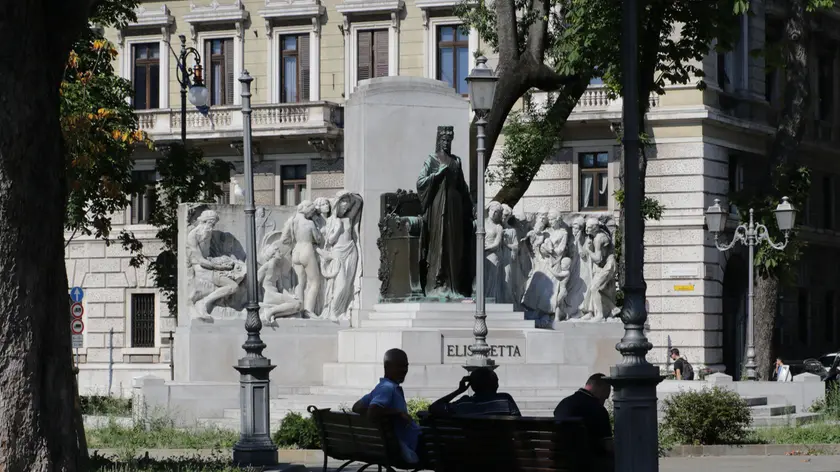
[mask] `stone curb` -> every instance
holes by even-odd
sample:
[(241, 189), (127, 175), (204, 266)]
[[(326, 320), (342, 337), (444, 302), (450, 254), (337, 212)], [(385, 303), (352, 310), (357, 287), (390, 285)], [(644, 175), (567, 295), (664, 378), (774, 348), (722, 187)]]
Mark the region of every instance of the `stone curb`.
[(714, 457), (727, 456), (774, 456), (797, 455), (840, 455), (840, 444), (814, 444), (810, 445), (796, 444), (759, 444), (755, 445), (722, 445), (694, 446), (688, 445), (676, 446), (666, 453), (666, 457), (693, 457), (710, 456)]

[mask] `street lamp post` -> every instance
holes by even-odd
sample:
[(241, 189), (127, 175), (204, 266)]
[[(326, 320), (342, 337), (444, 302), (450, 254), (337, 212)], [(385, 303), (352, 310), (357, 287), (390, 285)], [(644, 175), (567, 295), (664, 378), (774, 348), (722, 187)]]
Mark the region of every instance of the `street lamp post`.
[(260, 338), (260, 332), (262, 325), (259, 315), (256, 250), (256, 237), (254, 187), (254, 179), (252, 166), (251, 101), (250, 85), (253, 79), (245, 70), (239, 80), (242, 85), (243, 143), (245, 188), (246, 238), (246, 250), (247, 272), (246, 287), (247, 295), (245, 328), (248, 336), (242, 347), (246, 353), (234, 367), (240, 374), (240, 398), (241, 420), (240, 438), (233, 448), (233, 459), (235, 464), (257, 466), (277, 465), (277, 448), (270, 439), (269, 406), (269, 373), (275, 367), (262, 353), (266, 346)]
[[(203, 114), (207, 114), (209, 107), (209, 92), (203, 83), (202, 74), (201, 57), (199, 52), (193, 47), (186, 47), (186, 35), (179, 35), (181, 46), (180, 53), (177, 57), (176, 77), (181, 87), (181, 138), (182, 144), (186, 145), (186, 127), (187, 98)], [(193, 56), (195, 64), (193, 67), (187, 67), (187, 60), (190, 55)]]
[(621, 46), (622, 66), (624, 181), (624, 243), (625, 273), (623, 289), (624, 299), (621, 316), (626, 332), (616, 347), (623, 357), (621, 364), (611, 367), (609, 382), (614, 388), (614, 397), (616, 469), (623, 472), (656, 472), (658, 468), (657, 399), (656, 385), (663, 380), (658, 368), (647, 361), (646, 354), (653, 348), (644, 333), (647, 318), (646, 299), (646, 286), (643, 275), (644, 253), (643, 239), (644, 223), (641, 208), (642, 193), (639, 164), (640, 156), (640, 110), (638, 51), (639, 0), (623, 0), (622, 5), (622, 29)]
[(789, 240), (789, 235), (795, 224), (796, 209), (790, 203), (788, 197), (783, 197), (781, 202), (774, 211), (779, 229), (783, 231), (785, 239), (784, 243), (774, 243), (770, 237), (767, 227), (754, 221), (754, 209), (749, 210), (749, 222), (739, 224), (735, 230), (732, 241), (728, 244), (720, 242), (720, 234), (725, 230), (728, 212), (721, 207), (719, 199), (715, 199), (713, 205), (706, 210), (706, 223), (709, 231), (713, 233), (716, 248), (722, 252), (730, 250), (739, 242), (747, 246), (749, 254), (748, 283), (747, 332), (746, 349), (747, 353), (746, 374), (748, 380), (757, 380), (754, 338), (754, 248), (764, 240), (775, 250), (784, 250)]
[(487, 333), (484, 282), (484, 255), (485, 223), (484, 206), (485, 164), (484, 160), (485, 148), (485, 138), (484, 129), (487, 123), (485, 117), (492, 107), (498, 78), (495, 74), (486, 64), (487, 58), (483, 56), (476, 59), (477, 65), (466, 79), (469, 89), (469, 95), (471, 106), (477, 117), (477, 160), (476, 237), (475, 322), (473, 331), (475, 342), (471, 349), (471, 353), (465, 366), (468, 371), (481, 367), (495, 368), (495, 362), (489, 358), (490, 347), (486, 341)]

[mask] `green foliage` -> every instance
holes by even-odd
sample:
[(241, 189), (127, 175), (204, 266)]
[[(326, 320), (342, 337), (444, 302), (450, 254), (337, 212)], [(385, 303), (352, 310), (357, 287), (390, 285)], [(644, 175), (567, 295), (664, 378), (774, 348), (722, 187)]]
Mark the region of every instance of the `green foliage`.
[[(113, 64), (117, 54), (115, 47), (96, 30), (86, 29), (75, 42), (68, 58), (60, 91), (60, 120), (66, 155), (66, 175), (68, 186), (65, 228), (75, 234), (92, 235), (110, 242), (112, 213), (123, 209), (129, 202), (127, 197), (135, 188), (131, 179), (132, 162), (131, 155), (137, 143), (149, 143), (146, 137), (138, 128), (137, 117), (127, 100), (132, 94), (131, 82), (116, 75)], [(136, 19), (133, 9), (138, 1), (105, 0), (94, 4), (92, 16), (101, 26), (119, 26)]]
[(745, 401), (735, 392), (716, 387), (711, 389), (705, 388), (701, 390), (681, 392), (663, 400), (665, 416), (662, 426), (663, 433), (671, 437), (679, 444), (704, 445), (723, 444), (741, 444), (749, 438), (749, 429), (752, 420), (749, 408)]
[(163, 459), (127, 457), (106, 457), (95, 452), (91, 455), (89, 463), (91, 472), (242, 472), (242, 468), (232, 465), (228, 452), (219, 451), (210, 457), (191, 456), (175, 457)]
[(231, 448), (238, 439), (238, 432), (213, 428), (200, 428), (188, 429), (176, 428), (173, 422), (166, 418), (153, 418), (146, 422), (141, 422), (131, 426), (124, 426), (119, 424), (113, 419), (103, 428), (90, 428), (85, 431), (89, 449), (100, 448), (118, 449), (128, 452), (144, 449), (200, 449)]
[(132, 411), (132, 400), (125, 398), (106, 396), (93, 395), (91, 396), (79, 396), (82, 415), (113, 416), (130, 416)]
[(407, 405), (408, 412), (411, 417), (417, 422), (419, 421), (418, 413), (424, 411), (428, 411), (431, 404), (429, 400), (421, 398), (413, 398), (408, 400)]
[(822, 413), (826, 419), (835, 420), (840, 420), (840, 387), (835, 383), (826, 388), (826, 392), (824, 398), (819, 399), (813, 403), (809, 409), (810, 412), (815, 413)]
[(765, 428), (756, 429), (756, 437), (763, 442), (771, 444), (794, 444), (798, 445), (831, 444), (836, 444), (840, 443), (840, 428), (837, 424), (826, 422), (822, 422), (815, 424), (811, 424), (799, 426), (789, 426)]
[(305, 417), (297, 413), (293, 412), (286, 415), (282, 421), (280, 428), (273, 435), (272, 440), (279, 446), (288, 448), (307, 449), (321, 449), (321, 442), (316, 423), (311, 417)]
[[(649, 221), (652, 220), (657, 221), (661, 220), (665, 207), (659, 203), (657, 199), (645, 196), (642, 202), (641, 207), (642, 215), (644, 219)], [(625, 194), (623, 189), (619, 189), (614, 192), (615, 200), (619, 207), (624, 207), (624, 202)]]
[[(744, 222), (749, 221), (751, 207), (754, 211), (755, 222), (765, 225), (775, 241), (780, 242), (784, 240), (783, 233), (779, 230), (773, 211), (779, 203), (782, 196), (788, 196), (792, 205), (802, 211), (807, 201), (811, 183), (810, 170), (805, 167), (794, 167), (788, 168), (781, 165), (773, 169), (771, 177), (775, 183), (773, 191), (752, 193), (738, 193), (730, 196), (731, 201), (740, 210), (740, 220)], [(796, 231), (792, 231), (789, 245), (782, 251), (774, 249), (767, 244), (756, 245), (755, 266), (760, 277), (778, 277), (782, 282), (789, 284), (794, 282), (793, 278), (796, 273), (795, 264), (801, 256), (805, 243), (794, 236)]]
[[(819, 9), (830, 8), (834, 7), (835, 3), (835, 0), (807, 0), (806, 9), (807, 11), (812, 12)], [(750, 5), (750, 0), (735, 0), (733, 9), (736, 14), (744, 14), (748, 13)]]
[[(157, 160), (157, 171), (160, 178), (158, 185), (159, 191), (157, 203), (150, 217), (150, 223), (157, 228), (156, 237), (162, 241), (163, 249), (149, 264), (149, 269), (154, 278), (156, 287), (165, 295), (170, 313), (177, 313), (177, 265), (178, 205), (182, 203), (212, 203), (223, 193), (219, 183), (229, 181), (232, 164), (218, 159), (211, 161), (204, 159), (203, 152), (197, 148), (186, 148), (178, 142), (164, 148), (163, 157)], [(135, 253), (131, 262), (136, 266), (142, 263), (147, 257), (141, 253)]]

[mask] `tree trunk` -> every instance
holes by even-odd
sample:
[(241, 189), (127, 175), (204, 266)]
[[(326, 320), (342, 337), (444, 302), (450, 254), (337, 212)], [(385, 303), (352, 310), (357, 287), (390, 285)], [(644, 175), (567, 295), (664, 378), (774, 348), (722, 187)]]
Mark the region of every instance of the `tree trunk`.
[[(785, 84), (784, 105), (770, 150), (769, 160), (773, 165), (773, 188), (769, 190), (778, 198), (789, 192), (791, 171), (796, 168), (798, 160), (798, 152), (805, 128), (809, 91), (807, 44), (807, 28), (805, 12), (807, 0), (788, 0), (788, 14), (785, 24), (785, 40), (787, 44), (785, 59), (785, 66), (787, 77)], [(761, 274), (755, 289), (756, 304), (754, 314), (755, 344), (758, 377), (768, 379), (774, 355), (773, 336), (776, 325), (776, 305), (781, 288), (779, 278), (773, 275), (767, 276)]]
[(5, 44), (3, 59), (0, 63), (0, 221), (0, 386), (0, 471), (79, 471), (80, 452), (74, 418), (75, 387), (72, 372), (69, 321), (68, 289), (64, 260), (63, 227), (66, 197), (65, 166), (59, 122), (59, 87), (72, 40), (84, 26), (89, 5), (83, 0), (47, 0), (35, 1), (1, 0), (0, 8), (0, 43)]
[(771, 348), (773, 341), (780, 283), (776, 276), (758, 276), (756, 279), (754, 313), (754, 339), (757, 367), (756, 372), (760, 380), (769, 380), (773, 361), (773, 354)]
[[(550, 121), (559, 134), (571, 113), (588, 86), (590, 80), (581, 78), (578, 82), (563, 88), (560, 93), (558, 98), (546, 115), (546, 119)], [(528, 166), (529, 173), (515, 182), (508, 182), (498, 191), (493, 200), (514, 207), (527, 191), (540, 166)], [(549, 156), (530, 156), (536, 165), (545, 161)]]

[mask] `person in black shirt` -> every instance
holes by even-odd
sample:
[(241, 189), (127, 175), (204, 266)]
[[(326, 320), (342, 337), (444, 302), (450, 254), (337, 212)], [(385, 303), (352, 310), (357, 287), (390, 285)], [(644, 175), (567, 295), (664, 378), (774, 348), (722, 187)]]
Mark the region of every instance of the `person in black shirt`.
[(670, 356), (674, 363), (674, 374), (676, 380), (684, 380), (685, 365), (685, 361), (680, 357), (680, 351), (676, 348), (672, 348), (670, 352)]
[(604, 405), (611, 393), (611, 387), (605, 379), (604, 374), (597, 373), (590, 376), (583, 388), (561, 401), (554, 410), (554, 418), (559, 421), (577, 419), (582, 421), (585, 427), (595, 455), (596, 470), (613, 470), (614, 451), (613, 442), (613, 433), (609, 415)]
[[(491, 369), (483, 367), (475, 370), (461, 380), (458, 389), (434, 402), (429, 409), (429, 413), (436, 416), (453, 415), (486, 415), (521, 416), (519, 409), (511, 395), (498, 392), (499, 382), (497, 375)], [(466, 395), (453, 402), (452, 400), (465, 392), (470, 387), (475, 395)]]

